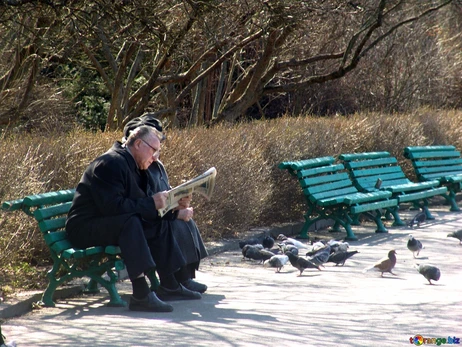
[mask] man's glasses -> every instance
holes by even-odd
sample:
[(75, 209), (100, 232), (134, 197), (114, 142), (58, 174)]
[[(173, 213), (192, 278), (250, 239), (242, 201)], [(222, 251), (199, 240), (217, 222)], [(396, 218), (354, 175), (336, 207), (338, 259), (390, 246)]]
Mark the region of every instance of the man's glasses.
[(155, 157), (158, 155), (159, 155), (160, 151), (160, 149), (157, 149), (152, 146), (147, 142), (144, 140), (140, 138), (143, 142), (153, 150), (153, 152), (152, 156)]

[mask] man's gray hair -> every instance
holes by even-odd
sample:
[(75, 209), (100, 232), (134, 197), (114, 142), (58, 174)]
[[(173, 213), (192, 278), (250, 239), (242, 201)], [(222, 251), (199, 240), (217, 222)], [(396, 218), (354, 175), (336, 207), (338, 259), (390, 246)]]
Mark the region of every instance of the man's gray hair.
[(161, 136), (160, 138), (161, 133), (154, 128), (150, 126), (143, 125), (136, 128), (132, 131), (130, 133), (126, 141), (126, 145), (129, 146), (133, 145), (133, 144), (137, 139), (141, 139), (145, 140), (149, 135), (150, 134), (157, 136), (160, 141)]

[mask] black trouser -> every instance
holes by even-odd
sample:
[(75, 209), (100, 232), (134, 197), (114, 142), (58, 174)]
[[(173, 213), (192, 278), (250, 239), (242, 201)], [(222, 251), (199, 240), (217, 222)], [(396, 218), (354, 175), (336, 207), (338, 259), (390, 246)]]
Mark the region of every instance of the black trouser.
[(71, 243), (77, 247), (84, 248), (95, 246), (99, 246), (116, 245), (120, 247), (122, 256), (126, 266), (129, 277), (132, 280), (155, 267), (162, 282), (163, 277), (170, 276), (180, 268), (185, 265), (185, 261), (181, 253), (177, 243), (173, 236), (171, 231), (167, 228), (160, 228), (156, 225), (141, 220), (139, 216), (131, 214), (132, 215), (125, 215), (97, 218), (83, 226), (68, 225), (67, 230)]

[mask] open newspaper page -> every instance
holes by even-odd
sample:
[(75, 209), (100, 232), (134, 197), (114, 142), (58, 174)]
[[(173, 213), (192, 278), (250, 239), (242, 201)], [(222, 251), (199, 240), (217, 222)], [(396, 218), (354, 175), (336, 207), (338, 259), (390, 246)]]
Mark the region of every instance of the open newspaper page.
[(199, 193), (204, 196), (208, 200), (210, 200), (214, 187), (215, 183), (216, 169), (212, 167), (202, 174), (168, 191), (167, 204), (165, 208), (158, 210), (159, 214), (161, 217), (169, 211), (174, 208), (178, 206), (178, 201), (185, 196), (192, 195), (193, 192)]

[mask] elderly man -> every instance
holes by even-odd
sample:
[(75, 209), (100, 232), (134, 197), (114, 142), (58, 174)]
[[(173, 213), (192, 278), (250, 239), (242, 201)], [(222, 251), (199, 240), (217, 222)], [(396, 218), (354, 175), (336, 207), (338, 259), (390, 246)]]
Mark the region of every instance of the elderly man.
[[(194, 280), (196, 271), (199, 269), (200, 261), (208, 255), (200, 233), (192, 217), (194, 212), (192, 207), (179, 210), (176, 214), (176, 218), (163, 218), (161, 229), (171, 230), (181, 250), (183, 256), (186, 261), (186, 266), (182, 267), (179, 271), (175, 273), (176, 279), (185, 287), (191, 290), (203, 293), (207, 290), (207, 286)], [(167, 173), (164, 166), (157, 157), (150, 166), (148, 170), (153, 180), (153, 192), (159, 192), (171, 189), (169, 182)], [(151, 126), (161, 133), (163, 132), (162, 123), (151, 114), (146, 113), (141, 116), (133, 119), (128, 122), (124, 128), (124, 139), (128, 138), (131, 132), (137, 127), (145, 125)], [(162, 139), (166, 138), (162, 135)]]
[[(130, 299), (129, 309), (136, 311), (169, 312), (173, 310), (172, 306), (164, 302), (170, 300), (201, 299), (201, 293), (186, 288), (177, 281), (175, 275), (186, 263), (175, 239), (171, 233), (161, 228), (161, 220), (157, 210), (166, 206), (166, 191), (153, 193), (151, 189), (153, 185), (151, 177), (146, 171), (157, 158), (161, 145), (161, 134), (152, 127), (142, 126), (135, 128), (124, 144), (117, 141), (111, 149), (94, 160), (86, 169), (77, 187), (66, 223), (66, 230), (72, 243), (78, 247), (119, 245), (133, 289), (133, 294)], [(151, 291), (144, 276), (155, 267), (159, 275), (160, 285), (157, 294)], [(177, 211), (171, 211), (162, 218), (175, 218), (178, 210), (189, 208), (190, 198), (183, 198)]]

